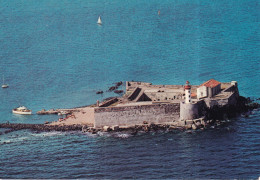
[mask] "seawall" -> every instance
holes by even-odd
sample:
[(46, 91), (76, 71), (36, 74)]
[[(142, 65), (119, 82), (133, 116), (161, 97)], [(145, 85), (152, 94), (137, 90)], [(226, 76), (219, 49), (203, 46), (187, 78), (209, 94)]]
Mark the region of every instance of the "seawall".
[(162, 123), (178, 121), (179, 120), (180, 110), (180, 104), (178, 103), (175, 103), (171, 104), (154, 104), (150, 105), (128, 106), (99, 108), (95, 108), (95, 118), (94, 127), (97, 128), (101, 128), (104, 126), (112, 126), (116, 125), (121, 126), (129, 126), (139, 124), (143, 124), (143, 122), (152, 123)]

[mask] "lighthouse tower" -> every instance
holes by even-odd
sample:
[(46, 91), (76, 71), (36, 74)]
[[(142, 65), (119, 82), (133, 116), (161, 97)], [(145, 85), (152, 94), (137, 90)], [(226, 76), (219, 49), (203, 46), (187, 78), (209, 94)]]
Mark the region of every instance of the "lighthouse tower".
[(191, 86), (189, 85), (189, 81), (186, 81), (186, 85), (184, 86), (185, 94), (185, 102), (180, 102), (180, 121), (183, 121), (195, 119), (199, 117), (199, 108), (198, 103), (191, 103)]
[(191, 102), (191, 86), (189, 85), (189, 81), (186, 81), (186, 85), (184, 86), (185, 92), (185, 102), (186, 104), (190, 104)]

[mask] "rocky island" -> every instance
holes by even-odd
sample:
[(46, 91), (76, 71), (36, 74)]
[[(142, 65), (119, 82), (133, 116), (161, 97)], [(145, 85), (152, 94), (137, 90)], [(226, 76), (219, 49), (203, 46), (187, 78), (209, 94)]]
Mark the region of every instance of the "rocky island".
[[(238, 85), (236, 81), (222, 83), (213, 79), (211, 79), (199, 85), (191, 85), (188, 80), (185, 85), (153, 85), (152, 83), (128, 81), (125, 83), (126, 93), (121, 97), (110, 98), (102, 102), (97, 101), (97, 103), (93, 105), (85, 107), (69, 109), (62, 109), (46, 111), (44, 110), (38, 112), (38, 114), (53, 114), (66, 115), (57, 121), (40, 125), (11, 124), (9, 123), (1, 124), (0, 127), (11, 128), (14, 130), (24, 129), (43, 130), (47, 131), (54, 130), (62, 131), (75, 130), (80, 130), (95, 133), (99, 131), (114, 131), (131, 130), (134, 132), (141, 130), (148, 131), (162, 129), (201, 129), (228, 122), (228, 119), (240, 113), (259, 107), (259, 104), (253, 103), (247, 99), (239, 95)], [(113, 90), (123, 84), (119, 82)]]

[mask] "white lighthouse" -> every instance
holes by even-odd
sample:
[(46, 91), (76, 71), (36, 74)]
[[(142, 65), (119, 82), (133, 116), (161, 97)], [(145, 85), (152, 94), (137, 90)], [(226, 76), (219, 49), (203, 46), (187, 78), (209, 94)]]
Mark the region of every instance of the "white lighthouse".
[(186, 85), (184, 86), (185, 92), (185, 102), (186, 104), (190, 104), (191, 102), (191, 86), (189, 85), (189, 81), (186, 81)]

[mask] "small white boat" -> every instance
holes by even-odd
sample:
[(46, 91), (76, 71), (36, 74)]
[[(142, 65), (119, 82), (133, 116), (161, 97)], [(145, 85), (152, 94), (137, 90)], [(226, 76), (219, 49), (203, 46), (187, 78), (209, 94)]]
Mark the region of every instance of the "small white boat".
[(20, 106), (20, 107), (13, 109), (12, 112), (16, 114), (31, 115), (32, 114), (32, 110), (30, 110), (24, 106)]
[(8, 84), (4, 84), (3, 83), (2, 88), (8, 88), (9, 87)]
[(8, 88), (9, 87), (7, 83), (6, 85), (4, 81), (4, 75), (3, 77), (3, 81), (2, 88)]
[(97, 24), (101, 25), (102, 23), (100, 15), (97, 22)]

